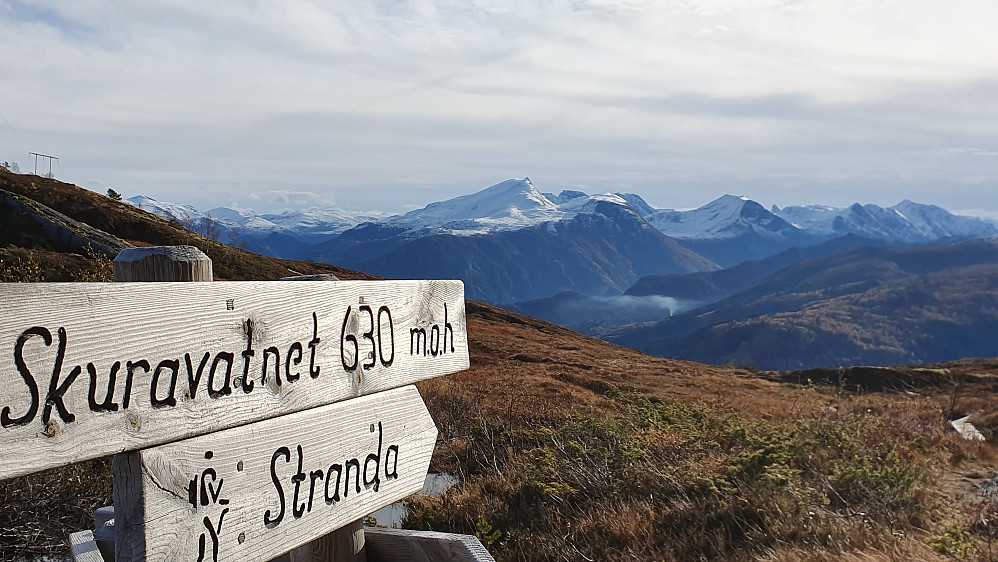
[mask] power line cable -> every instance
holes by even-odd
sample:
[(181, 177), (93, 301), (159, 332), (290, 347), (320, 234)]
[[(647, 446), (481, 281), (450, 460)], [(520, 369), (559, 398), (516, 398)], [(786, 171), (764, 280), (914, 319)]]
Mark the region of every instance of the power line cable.
[(11, 155), (18, 154), (23, 154), (22, 149), (15, 147), (9, 134), (0, 135), (0, 141), (5, 150), (9, 151)]
[(14, 154), (21, 153), (21, 149), (15, 147), (11, 144), (4, 138), (0, 136), (0, 140), (2, 140), (4, 149), (10, 152), (12, 159)]
[(14, 134), (17, 138), (24, 146), (26, 148), (30, 150), (30, 146), (24, 140), (17, 132), (4, 115), (0, 111), (0, 118), (2, 118), (4, 122), (7, 126)]

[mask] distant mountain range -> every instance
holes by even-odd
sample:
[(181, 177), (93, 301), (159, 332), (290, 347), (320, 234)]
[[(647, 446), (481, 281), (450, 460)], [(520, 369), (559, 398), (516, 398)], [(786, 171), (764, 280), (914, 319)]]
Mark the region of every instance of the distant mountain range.
[(683, 279), (643, 280), (630, 291), (643, 293), (645, 298), (662, 298), (658, 291), (674, 294), (681, 285), (716, 290), (713, 296), (730, 295), (703, 306), (687, 310), (657, 322), (603, 328), (602, 338), (664, 357), (784, 370), (845, 365), (888, 365), (922, 363), (965, 357), (990, 357), (998, 355), (998, 240), (967, 240), (914, 246), (861, 246), (839, 253), (799, 260), (762, 277), (752, 278), (753, 265), (746, 264), (707, 276), (696, 274)]
[[(725, 197), (698, 215), (715, 241), (776, 232), (795, 232), (764, 214), (776, 216), (795, 229), (814, 233), (825, 227), (829, 239), (817, 245), (793, 247), (773, 255), (722, 268), (688, 248), (689, 240), (665, 235), (646, 219), (658, 213), (634, 194), (539, 193), (524, 180), (503, 183), (483, 196), (463, 199), (452, 214), (444, 204), (432, 207), (432, 215), (449, 219), (437, 227), (421, 212), (343, 227), (339, 234), (315, 234), (319, 242), (305, 248), (334, 252), (406, 276), (463, 276), (474, 291), (490, 291), (510, 300), (507, 307), (582, 330), (610, 341), (665, 357), (766, 369), (800, 369), (854, 365), (891, 365), (998, 356), (998, 244), (983, 221), (965, 221), (938, 208), (904, 202), (888, 210), (864, 206), (842, 209), (813, 208), (765, 210), (741, 198)], [(110, 272), (94, 253), (112, 257), (130, 241), (164, 244), (199, 243), (213, 257), (215, 274), (224, 279), (275, 279), (294, 273), (336, 272), (352, 278), (362, 275), (314, 262), (277, 262), (195, 237), (172, 221), (196, 224), (207, 216), (189, 207), (137, 200), (171, 213), (169, 222), (109, 198), (60, 181), (0, 171), (0, 235), (6, 246), (6, 274), (63, 281)], [(283, 237), (298, 247), (296, 224), (309, 222), (313, 233), (332, 230), (320, 211), (279, 223), (291, 213), (256, 216), (216, 209), (212, 235), (247, 237), (238, 224), (261, 226), (267, 240)], [(519, 195), (526, 212), (485, 203)], [(518, 292), (546, 296), (513, 303)], [(869, 237), (843, 233), (863, 225)], [(671, 221), (691, 225), (696, 213)], [(545, 335), (557, 331), (547, 324)]]
[(749, 260), (762, 260), (789, 249), (815, 246), (846, 235), (891, 243), (923, 243), (954, 238), (988, 238), (998, 235), (998, 226), (984, 219), (955, 215), (938, 207), (905, 201), (890, 208), (857, 204), (843, 209), (816, 206), (767, 209), (750, 199), (727, 195), (694, 210), (654, 209), (637, 194), (611, 193), (591, 195), (574, 189), (545, 194), (527, 178), (506, 180), (478, 192), (440, 202), (401, 215), (355, 214), (333, 208), (256, 215), (242, 210), (221, 207), (203, 213), (193, 208), (140, 197), (130, 199), (133, 205), (193, 227), (210, 223), (221, 241), (239, 243), (258, 253), (278, 257), (323, 261), (394, 278), (463, 278), (470, 297), (504, 305), (549, 297), (567, 290), (590, 296), (619, 295), (644, 277), (714, 272)]

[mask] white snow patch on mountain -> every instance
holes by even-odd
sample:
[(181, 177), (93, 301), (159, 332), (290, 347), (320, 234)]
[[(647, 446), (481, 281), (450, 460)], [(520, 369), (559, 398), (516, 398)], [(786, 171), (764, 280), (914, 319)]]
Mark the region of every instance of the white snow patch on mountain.
[(664, 234), (680, 239), (728, 239), (754, 231), (769, 237), (781, 237), (781, 231), (791, 227), (755, 202), (743, 196), (725, 195), (697, 209), (685, 211), (669, 209), (659, 210), (645, 218), (649, 223)]
[(139, 195), (125, 200), (132, 205), (168, 220), (177, 220), (184, 224), (191, 223), (202, 218), (205, 214), (192, 206), (167, 202), (161, 202), (151, 198)]
[(475, 234), (498, 230), (512, 230), (532, 226), (546, 221), (559, 220), (564, 214), (556, 204), (540, 193), (528, 178), (507, 180), (475, 193), (440, 202), (432, 203), (423, 208), (384, 220), (383, 222), (400, 225), (412, 230), (431, 229), (460, 234)]
[(994, 223), (975, 217), (956, 215), (938, 206), (921, 204), (906, 200), (896, 205), (886, 208), (871, 204), (863, 205), (857, 204), (843, 208), (814, 205), (806, 206), (792, 206), (781, 209), (774, 207), (775, 214), (805, 230), (827, 236), (850, 234), (879, 239), (917, 243), (952, 237), (988, 237), (998, 235), (998, 229)]

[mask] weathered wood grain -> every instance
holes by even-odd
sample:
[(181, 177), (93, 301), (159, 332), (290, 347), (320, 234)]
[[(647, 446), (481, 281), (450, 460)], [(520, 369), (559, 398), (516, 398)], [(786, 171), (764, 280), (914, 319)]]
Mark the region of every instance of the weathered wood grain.
[(85, 530), (70, 534), (69, 539), (71, 551), (71, 555), (73, 562), (105, 562), (94, 539), (93, 532), (89, 530)]
[(369, 562), (496, 562), (477, 538), (473, 536), (429, 531), (420, 531), (399, 529), (365, 528)]
[[(58, 284), (0, 284), (0, 479), (95, 457), (164, 443), (363, 395), (466, 369), (469, 365), (463, 285), (460, 281), (338, 281), (309, 283), (281, 282)], [(108, 395), (110, 372), (115, 372), (115, 384)]]
[(115, 457), (116, 561), (161, 560), (266, 561), (422, 489), (438, 431), (414, 385), (387, 391)]
[(365, 530), (363, 519), (359, 519), (343, 526), (335, 531), (297, 548), (270, 562), (341, 562), (345, 561), (358, 562), (367, 562), (367, 551), (365, 547)]

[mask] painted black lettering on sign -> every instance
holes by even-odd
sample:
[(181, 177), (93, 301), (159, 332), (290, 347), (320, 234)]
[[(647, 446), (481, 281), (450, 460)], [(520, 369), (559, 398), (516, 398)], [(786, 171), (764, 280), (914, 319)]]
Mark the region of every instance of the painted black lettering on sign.
[(263, 353), (263, 364), (262, 369), (261, 384), (266, 384), (268, 365), (268, 355), (274, 355), (274, 372), (276, 380), (276, 384), (278, 387), (282, 385), (280, 371), (280, 352), (277, 347), (267, 347)]
[[(348, 305), (344, 318), (341, 330), (341, 361), (344, 369), (348, 371), (356, 370), (359, 359), (359, 344), (355, 335), (346, 333), (347, 326), (351, 313), (352, 307)], [(346, 342), (352, 343), (353, 347), (353, 363), (347, 363), (347, 356), (345, 346)]]
[[(376, 315), (373, 308), (369, 305), (362, 305), (357, 309), (362, 315), (367, 317), (366, 322), (362, 320), (356, 324), (365, 323), (370, 327), (359, 336), (370, 343), (370, 351), (361, 351), (362, 345), (356, 334), (348, 331), (352, 311), (352, 307), (348, 306), (342, 323), (340, 344), (342, 365), (346, 371), (353, 371), (360, 367), (367, 369), (374, 367), (379, 361), (386, 368), (393, 363), (395, 355), (394, 348), (394, 327), (390, 309), (386, 306), (380, 306)], [(385, 349), (386, 343), (384, 335), (384, 319), (387, 315), (389, 336), (387, 343), (389, 347), (387, 354)], [(362, 354), (368, 360), (360, 364), (360, 358)], [(348, 347), (352, 347), (352, 352), (348, 353)], [(347, 361), (352, 354), (352, 362)], [(366, 348), (368, 344), (364, 343), (362, 347)]]
[(241, 353), (244, 359), (244, 363), (242, 377), (242, 388), (244, 392), (248, 394), (253, 390), (255, 383), (249, 379), (249, 373), (250, 359), (256, 354), (252, 348), (252, 344), (254, 327), (254, 323), (252, 319), (247, 319), (244, 323), (244, 330), (246, 334), (247, 344), (247, 348)]
[(130, 361), (126, 362), (126, 383), (123, 397), (122, 406), (125, 410), (129, 407), (130, 403), (132, 384), (135, 370), (141, 368), (147, 373), (150, 371), (151, 367), (147, 360), (144, 359), (136, 362)]
[(450, 353), (454, 353), (454, 334), (452, 325), (448, 320), (448, 313), (447, 304), (444, 302), (444, 321), (443, 328), (437, 324), (432, 325), (428, 334), (426, 327), (410, 328), (410, 355), (436, 356), (448, 353), (447, 346), (449, 333), (450, 339)]
[(26, 330), (18, 337), (14, 349), (14, 358), (16, 367), (31, 395), (31, 403), (27, 411), (23, 416), (16, 418), (11, 418), (11, 407), (6, 405), (0, 413), (0, 426), (5, 427), (16, 425), (25, 425), (31, 422), (38, 411), (40, 399), (38, 385), (23, 359), (23, 347), (31, 336), (41, 336), (46, 346), (50, 346), (53, 340), (50, 332), (43, 327), (33, 327)]
[(351, 467), (355, 467), (356, 479), (355, 477), (356, 487), (356, 492), (360, 493), (361, 489), (360, 478), (360, 462), (356, 457), (345, 461), (345, 479), (343, 493), (344, 498), (348, 497), (350, 488), (350, 477)]
[[(325, 474), (325, 484), (324, 497), (326, 505), (330, 505), (335, 502), (339, 502), (341, 498), (339, 494), (339, 488), (341, 481), (343, 470), (342, 464), (335, 463), (335, 464), (330, 465)], [(336, 478), (336, 482), (333, 488), (334, 493), (331, 497), (329, 494), (330, 484), (332, 481), (330, 475), (335, 468), (337, 474)]]
[[(231, 378), (232, 366), (234, 359), (234, 354), (230, 352), (221, 352), (216, 354), (209, 372), (208, 387), (209, 395), (212, 399), (231, 394)], [(226, 365), (225, 378), (222, 388), (216, 389), (214, 385), (215, 376), (217, 371), (218, 365), (221, 361), (225, 361)]]
[(55, 364), (42, 416), (42, 423), (46, 424), (50, 421), (52, 407), (55, 406), (61, 419), (67, 423), (75, 421), (75, 415), (69, 412), (63, 400), (65, 394), (82, 370), (79, 366), (72, 370), (69, 376), (59, 385), (59, 380), (65, 355), (68, 337), (65, 328), (61, 327), (57, 331), (59, 343)]
[(196, 398), (202, 376), (210, 356), (210, 352), (205, 352), (200, 362), (195, 375), (191, 358), (189, 353), (185, 354), (185, 362), (188, 373), (188, 389), (190, 398), (192, 399)]
[[(379, 469), (381, 460), (380, 456), (383, 442), (382, 423), (380, 420), (378, 423), (378, 443), (377, 452), (368, 454), (364, 462), (363, 471), (364, 484), (365, 488), (369, 487), (373, 485), (373, 491), (378, 493), (380, 485), (380, 473)], [(373, 460), (375, 462), (373, 479), (368, 480), (368, 467)]]
[(377, 344), (374, 337), (375, 327), (375, 320), (372, 308), (368, 305), (363, 305), (359, 307), (359, 311), (366, 312), (369, 318), (370, 325), (370, 329), (362, 334), (362, 337), (370, 341), (371, 347), (371, 352), (366, 356), (370, 357), (370, 363), (366, 362), (362, 364), (364, 369), (369, 369), (377, 363), (377, 359), (375, 355)]
[(316, 346), (321, 342), (321, 338), (318, 337), (318, 326), (317, 315), (314, 311), (312, 314), (313, 320), (313, 338), (309, 341), (308, 345), (310, 349), (310, 365), (309, 363), (310, 376), (314, 379), (318, 377), (320, 373), (320, 367), (315, 365)]
[(297, 472), (293, 475), (291, 479), (294, 484), (294, 492), (292, 506), (292, 511), (294, 519), (298, 519), (303, 515), (306, 508), (304, 503), (301, 504), (300, 509), (298, 503), (301, 483), (306, 479), (306, 474), (302, 471), (303, 465), (303, 454), (302, 445), (297, 445), (298, 467)]
[[(381, 306), (378, 311), (378, 325), (379, 357), (382, 364), (386, 367), (391, 366), (394, 360), (395, 355), (394, 350), (395, 343), (394, 336), (394, 328), (390, 309), (386, 306)], [(386, 360), (384, 356), (382, 329), (382, 314), (386, 314), (388, 319), (391, 351), (389, 358)]]
[(108, 378), (107, 388), (103, 402), (98, 403), (96, 398), (97, 390), (97, 373), (95, 365), (91, 362), (87, 364), (87, 369), (90, 379), (90, 386), (88, 398), (88, 403), (91, 410), (96, 412), (105, 411), (118, 411), (118, 404), (113, 401), (117, 373), (121, 366), (120, 361), (117, 361), (111, 366)]
[[(176, 406), (177, 402), (175, 395), (179, 368), (179, 360), (164, 360), (159, 363), (154, 371), (153, 377), (150, 386), (150, 400), (153, 408), (172, 407)], [(158, 398), (157, 391), (161, 374), (166, 368), (171, 371), (169, 391), (167, 398), (163, 399)]]
[[(296, 382), (303, 376), (298, 367), (304, 363), (307, 344), (309, 355), (309, 375), (315, 380), (322, 369), (317, 363), (317, 349), (321, 342), (318, 332), (318, 315), (313, 311), (311, 340), (291, 342), (282, 363), (283, 345), (271, 345), (264, 348), (261, 363), (253, 366), (252, 361), (261, 359), (254, 348), (253, 339), (256, 329), (252, 318), (244, 321), (246, 340), (245, 349), (236, 352), (222, 351), (215, 353), (206, 350), (197, 360), (188, 352), (178, 358), (157, 359), (153, 362), (142, 358), (121, 359), (110, 364), (106, 372), (106, 380), (101, 381), (103, 368), (92, 362), (84, 362), (64, 371), (69, 339), (66, 328), (61, 326), (53, 331), (43, 326), (29, 327), (19, 335), (13, 347), (14, 364), (27, 394), (12, 404), (0, 405), (0, 427), (23, 426), (39, 420), (46, 426), (56, 414), (63, 423), (75, 422), (78, 414), (72, 411), (85, 395), (89, 413), (117, 412), (133, 408), (133, 397), (142, 408), (174, 408), (183, 399), (196, 400), (203, 383), (210, 398), (216, 399), (233, 394), (233, 382), (238, 382), (245, 393), (252, 392), (255, 383), (248, 374), (255, 369), (260, 369), (260, 382), (266, 385), (271, 369), (278, 387), (285, 382)], [(29, 363), (46, 351), (29, 347), (36, 338), (53, 351), (50, 377), (47, 389), (41, 386), (44, 377), (37, 373), (39, 365)], [(369, 317), (378, 319), (379, 325), (372, 325), (366, 337), (375, 342), (381, 337), (383, 314), (368, 310)], [(187, 390), (177, 399), (178, 381), (182, 367), (186, 367)], [(243, 377), (234, 381), (232, 374), (237, 354), (241, 355)], [(395, 355), (379, 350), (382, 363), (390, 362)], [(152, 375), (147, 379), (143, 379), (133, 396), (135, 376)], [(73, 392), (73, 385), (79, 386), (88, 384), (88, 389)], [(11, 384), (7, 379), (1, 384)]]
[(268, 528), (273, 528), (280, 524), (284, 517), (285, 511), (285, 498), (282, 486), (279, 478), (276, 472), (276, 464), (279, 456), (285, 456), (285, 462), (290, 462), (291, 453), (288, 447), (282, 446), (275, 451), (271, 460), (270, 469), (272, 481), (278, 495), (280, 507), (280, 511), (275, 518), (271, 518), (271, 510), (266, 510), (264, 514), (264, 525)]
[[(384, 463), (383, 477), (385, 481), (398, 479), (398, 444), (390, 445), (385, 451), (383, 437), (383, 424), (379, 421), (377, 425), (377, 445), (373, 452), (353, 458), (346, 459), (341, 463), (330, 464), (328, 468), (305, 471), (305, 452), (300, 444), (296, 446), (297, 468), (286, 484), (294, 489), (292, 497), (292, 516), (297, 519), (312, 511), (315, 504), (317, 482), (324, 481), (323, 498), (328, 507), (349, 497), (352, 487), (354, 496), (364, 489), (370, 489), (375, 493), (380, 492), (382, 481), (382, 463)], [(281, 511), (274, 517), (270, 508), (264, 512), (264, 525), (268, 528), (277, 527), (283, 520), (286, 508), (285, 484), (277, 472), (278, 458), (283, 457), (286, 464), (291, 463), (292, 452), (289, 447), (283, 446), (274, 451), (270, 464), (271, 478)], [(306, 500), (302, 485), (307, 479), (309, 483)], [(364, 458), (363, 465), (359, 458)]]
[(289, 348), (285, 362), (285, 378), (290, 382), (296, 382), (300, 377), (300, 373), (296, 371), (293, 375), (291, 372), (291, 366), (293, 354), (295, 358), (293, 361), (295, 366), (297, 366), (301, 363), (303, 355), (303, 345), (299, 342), (294, 342)]
[(324, 472), (320, 469), (309, 472), (310, 485), (307, 509), (308, 512), (311, 512), (315, 490), (315, 483), (317, 479), (322, 480), (324, 476)]

